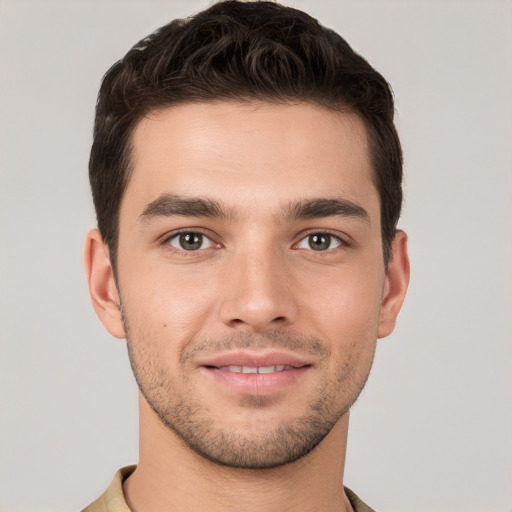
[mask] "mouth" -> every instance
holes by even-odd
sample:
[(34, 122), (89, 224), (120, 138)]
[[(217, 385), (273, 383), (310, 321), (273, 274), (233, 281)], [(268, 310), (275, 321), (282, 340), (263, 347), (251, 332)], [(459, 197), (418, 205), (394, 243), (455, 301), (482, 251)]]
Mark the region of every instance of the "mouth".
[(212, 385), (220, 385), (223, 390), (227, 389), (239, 395), (269, 395), (277, 393), (298, 383), (312, 368), (313, 364), (294, 355), (276, 352), (263, 354), (240, 352), (221, 355), (201, 364), (200, 368), (208, 375)]
[(230, 366), (211, 367), (211, 368), (222, 371), (228, 371), (236, 373), (249, 374), (266, 374), (285, 371), (292, 370), (296, 369), (297, 367), (286, 365), (256, 366), (248, 366), (228, 365)]

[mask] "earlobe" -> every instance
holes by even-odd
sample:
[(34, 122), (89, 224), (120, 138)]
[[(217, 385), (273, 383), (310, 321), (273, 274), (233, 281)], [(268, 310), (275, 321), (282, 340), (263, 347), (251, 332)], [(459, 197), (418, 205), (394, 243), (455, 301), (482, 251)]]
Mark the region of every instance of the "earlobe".
[(92, 304), (99, 318), (109, 333), (117, 338), (125, 338), (125, 334), (121, 315), (120, 300), (107, 247), (97, 229), (93, 229), (87, 234), (84, 249), (84, 263), (89, 290)]
[(397, 317), (403, 303), (409, 282), (410, 273), (410, 269), (407, 245), (407, 235), (402, 231), (397, 231), (393, 242), (390, 260), (388, 264), (379, 320), (378, 337), (381, 338), (388, 336), (394, 329)]

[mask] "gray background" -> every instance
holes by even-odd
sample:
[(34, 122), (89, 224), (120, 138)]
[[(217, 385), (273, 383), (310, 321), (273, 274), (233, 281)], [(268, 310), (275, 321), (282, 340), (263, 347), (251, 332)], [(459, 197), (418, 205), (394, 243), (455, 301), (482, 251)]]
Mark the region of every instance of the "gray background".
[[(287, 2), (311, 13), (337, 30), (392, 83), (397, 98), (398, 120), (406, 157), (406, 205), (401, 225), (410, 235), (412, 278), (409, 294), (395, 334), (380, 342), (372, 376), (352, 414), (345, 482), (380, 512), (512, 511), (512, 154), (512, 3), (504, 0), (468, 1), (326, 1), (300, 0)], [(129, 368), (124, 342), (108, 337), (89, 304), (81, 260), (83, 237), (94, 221), (86, 174), (96, 93), (104, 71), (135, 42), (165, 22), (205, 7), (208, 1), (53, 1), (3, 0), (0, 9), (0, 512), (61, 512), (80, 509), (102, 492), (118, 467), (137, 461), (137, 391)]]

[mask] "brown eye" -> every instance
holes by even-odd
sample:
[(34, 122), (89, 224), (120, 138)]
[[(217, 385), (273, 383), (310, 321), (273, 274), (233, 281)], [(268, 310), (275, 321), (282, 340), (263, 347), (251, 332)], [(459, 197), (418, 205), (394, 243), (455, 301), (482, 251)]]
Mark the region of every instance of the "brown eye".
[(310, 248), (317, 251), (321, 251), (329, 249), (331, 242), (331, 236), (327, 234), (315, 234), (308, 237), (308, 241)]
[(169, 239), (169, 244), (174, 248), (186, 251), (195, 251), (211, 247), (213, 243), (210, 239), (201, 233), (195, 232), (183, 232), (175, 235)]
[(339, 238), (328, 233), (318, 232), (320, 233), (314, 233), (307, 236), (298, 243), (297, 247), (303, 249), (310, 249), (316, 251), (324, 251), (336, 248), (340, 246), (342, 242)]

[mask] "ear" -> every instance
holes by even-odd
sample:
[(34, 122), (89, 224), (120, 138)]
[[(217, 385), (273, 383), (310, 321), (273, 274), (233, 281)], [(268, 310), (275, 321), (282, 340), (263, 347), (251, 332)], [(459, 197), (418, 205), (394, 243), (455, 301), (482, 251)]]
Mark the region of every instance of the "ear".
[(410, 272), (410, 268), (407, 247), (407, 235), (402, 231), (397, 231), (392, 244), (390, 260), (388, 264), (379, 320), (378, 337), (382, 338), (391, 334), (395, 327), (397, 317), (403, 303), (409, 282)]
[(107, 245), (104, 243), (101, 235), (97, 229), (92, 229), (86, 236), (84, 251), (84, 262), (87, 280), (92, 304), (99, 318), (109, 333), (117, 338), (125, 338), (125, 333), (121, 316), (120, 297), (114, 279), (114, 275)]

